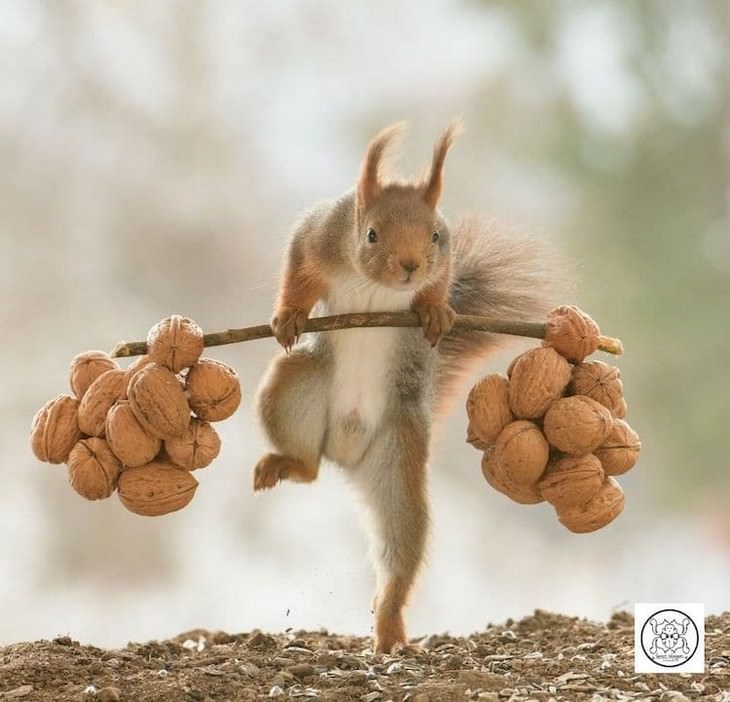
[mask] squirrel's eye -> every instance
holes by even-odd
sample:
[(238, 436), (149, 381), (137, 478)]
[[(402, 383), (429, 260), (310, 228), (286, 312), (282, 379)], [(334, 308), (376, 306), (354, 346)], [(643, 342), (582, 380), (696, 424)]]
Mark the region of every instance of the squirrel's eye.
[(440, 237), (440, 235), (438, 231), (434, 231), (432, 235), (432, 242), (436, 243), (437, 242), (439, 241)]
[(367, 239), (370, 243), (374, 243), (378, 241), (378, 236), (374, 229), (370, 227), (367, 231)]

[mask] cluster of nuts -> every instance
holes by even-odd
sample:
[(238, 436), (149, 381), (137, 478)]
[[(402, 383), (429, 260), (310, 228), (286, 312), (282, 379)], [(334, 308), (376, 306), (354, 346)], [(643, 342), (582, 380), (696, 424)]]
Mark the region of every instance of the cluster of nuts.
[(124, 370), (105, 352), (90, 351), (77, 355), (71, 363), (70, 384), (73, 394), (61, 394), (50, 401), (36, 413), (31, 430), (31, 448), (40, 461), (67, 465), (70, 485), (82, 496), (91, 500), (107, 498), (117, 489), (122, 504), (132, 512), (146, 516), (162, 515), (184, 508), (194, 496), (198, 483), (191, 471), (208, 466), (220, 451), (220, 438), (210, 423), (229, 418), (240, 405), (241, 393), (239, 380), (234, 370), (219, 361), (201, 357), (204, 347), (203, 332), (193, 320), (175, 315), (156, 323), (147, 336), (147, 353)]
[(516, 358), (509, 367), (507, 377), (498, 374), (486, 376), (474, 386), (467, 400), (469, 423), (467, 441), (483, 452), (482, 473), (492, 487), (520, 504), (535, 504), (546, 500), (555, 507), (560, 523), (576, 534), (590, 532), (606, 526), (620, 514), (624, 505), (624, 494), (614, 477), (628, 471), (636, 463), (641, 446), (638, 436), (624, 420), (627, 408), (618, 369), (600, 361), (584, 361), (599, 345), (600, 332), (596, 323), (575, 306), (561, 306), (549, 313), (544, 346), (527, 351)]

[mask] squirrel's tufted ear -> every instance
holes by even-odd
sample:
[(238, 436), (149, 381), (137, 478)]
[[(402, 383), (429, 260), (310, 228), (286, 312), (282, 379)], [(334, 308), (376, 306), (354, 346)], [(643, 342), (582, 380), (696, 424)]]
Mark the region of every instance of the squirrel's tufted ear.
[(455, 118), (442, 133), (439, 138), (434, 147), (433, 158), (429, 175), (423, 186), (424, 192), (424, 199), (428, 206), (435, 209), (440, 197), (442, 189), (442, 173), (446, 155), (463, 128), (463, 124), (461, 118)]
[(358, 203), (360, 209), (367, 209), (379, 195), (383, 186), (380, 180), (380, 166), (385, 156), (402, 132), (405, 126), (405, 122), (400, 122), (386, 128), (369, 142), (362, 165), (357, 189)]

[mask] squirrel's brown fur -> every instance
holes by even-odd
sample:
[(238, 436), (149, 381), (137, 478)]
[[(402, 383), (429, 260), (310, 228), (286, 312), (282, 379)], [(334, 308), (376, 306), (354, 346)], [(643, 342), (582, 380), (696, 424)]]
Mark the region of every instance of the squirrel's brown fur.
[[(449, 335), (456, 313), (527, 318), (542, 314), (548, 304), (540, 253), (532, 246), (495, 237), (474, 219), (463, 221), (452, 232), (436, 207), (442, 190), (444, 160), (460, 125), (453, 122), (435, 144), (431, 168), (423, 180), (414, 183), (384, 182), (381, 164), (399, 131), (398, 126), (383, 130), (368, 146), (356, 188), (336, 201), (316, 205), (297, 225), (288, 250), (272, 327), (278, 341), (288, 352), (275, 358), (258, 394), (258, 409), (265, 431), (277, 451), (261, 458), (254, 471), (254, 489), (271, 488), (284, 479), (307, 483), (316, 479), (322, 457), (339, 464), (362, 495), (370, 514), (378, 583), (375, 604), (375, 650), (387, 653), (406, 642), (403, 608), (424, 555), (429, 520), (426, 475), (432, 419), (475, 360), (497, 345), (493, 335)], [(422, 329), (392, 328), (351, 329), (311, 335), (304, 343), (296, 343), (315, 304), (325, 314), (412, 309), (421, 317)]]

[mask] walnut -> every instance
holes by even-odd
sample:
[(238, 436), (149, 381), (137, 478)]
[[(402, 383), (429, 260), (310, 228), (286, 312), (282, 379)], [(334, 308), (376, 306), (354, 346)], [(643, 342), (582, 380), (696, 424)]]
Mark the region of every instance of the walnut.
[(586, 502), (596, 495), (601, 487), (605, 477), (600, 461), (593, 454), (581, 456), (565, 456), (550, 462), (538, 485), (540, 492), (545, 499), (559, 510), (575, 507)]
[(127, 379), (128, 383), (135, 374), (140, 370), (150, 364), (154, 361), (147, 355), (142, 355), (135, 359), (125, 370), (127, 375)]
[(204, 347), (203, 331), (192, 319), (178, 315), (173, 315), (160, 321), (149, 331), (147, 339), (148, 354), (153, 361), (176, 373), (195, 364), (202, 354)]
[(599, 328), (595, 321), (575, 306), (564, 305), (553, 309), (548, 315), (544, 342), (545, 346), (552, 347), (568, 360), (575, 363), (582, 362), (584, 358), (596, 351), (599, 345), (601, 333)]
[(131, 408), (139, 422), (149, 434), (161, 439), (177, 438), (183, 435), (190, 422), (190, 409), (182, 386), (176, 375), (168, 369), (155, 363), (143, 367), (131, 377), (127, 392)]
[(194, 417), (184, 435), (177, 439), (169, 439), (164, 442), (165, 452), (176, 465), (191, 470), (207, 467), (219, 454), (221, 443), (219, 436), (210, 423)]
[(129, 511), (144, 516), (158, 516), (182, 509), (192, 500), (198, 485), (197, 481), (190, 472), (167, 462), (155, 461), (138, 467), (128, 468), (119, 476), (118, 491), (121, 502)]
[(572, 396), (559, 399), (552, 403), (545, 416), (543, 428), (546, 436), (551, 445), (562, 452), (574, 455), (584, 455), (592, 452), (602, 444), (613, 427), (613, 419), (608, 409), (596, 401), (584, 396)]
[(567, 390), (572, 394), (587, 396), (608, 408), (615, 417), (621, 412), (625, 413), (625, 402), (623, 398), (623, 388), (619, 369), (615, 367), (600, 361), (587, 361), (573, 367), (572, 378)]
[(494, 489), (520, 504), (535, 504), (545, 501), (534, 484), (521, 483), (515, 482), (497, 461), (493, 450), (484, 453), (482, 460), (482, 472), (487, 483)]
[(82, 432), (90, 436), (101, 436), (104, 432), (106, 416), (113, 404), (124, 397), (126, 392), (126, 376), (125, 371), (118, 369), (112, 369), (102, 374), (93, 382), (84, 395), (79, 407), (79, 426)]
[(499, 435), (495, 444), (494, 453), (497, 463), (504, 472), (516, 483), (534, 486), (540, 478), (546, 468), (549, 457), (549, 445), (541, 430), (532, 422), (521, 420), (508, 424)]
[(571, 378), (571, 368), (569, 363), (553, 349), (548, 347), (542, 347), (529, 350), (518, 357), (513, 366), (509, 386), (509, 401), (511, 409), (515, 416), (522, 419), (535, 419), (544, 415), (551, 403), (561, 396)]
[(106, 499), (114, 492), (121, 469), (121, 464), (112, 452), (106, 440), (100, 438), (92, 437), (79, 441), (74, 447), (67, 461), (69, 482), (75, 491), (83, 497), (89, 500)]
[(477, 448), (483, 450), (496, 441), (497, 437), (504, 427), (515, 419), (509, 407), (508, 382), (506, 378), (496, 373), (483, 378), (474, 386), (469, 394), (466, 405), (469, 422), (467, 433), (467, 441)]
[(239, 379), (235, 371), (224, 363), (208, 358), (204, 358), (189, 369), (186, 379), (186, 389), (193, 412), (201, 419), (208, 421), (219, 421), (230, 417), (237, 409), (241, 400), (241, 391)]
[(622, 512), (625, 502), (624, 493), (616, 480), (612, 477), (607, 477), (596, 495), (584, 504), (558, 511), (559, 522), (574, 533), (586, 533), (595, 531), (606, 526), (616, 518)]
[(608, 436), (601, 446), (595, 450), (595, 454), (601, 462), (606, 475), (620, 475), (631, 469), (636, 463), (641, 447), (641, 442), (637, 433), (623, 420), (616, 419), (612, 429)]
[(31, 429), (31, 447), (35, 456), (41, 461), (57, 464), (63, 463), (67, 460), (72, 449), (82, 435), (78, 423), (78, 416), (79, 400), (67, 394), (61, 394), (47, 402), (34, 416)]
[(76, 355), (72, 360), (70, 370), (70, 385), (76, 397), (80, 400), (93, 382), (106, 371), (118, 368), (117, 364), (106, 352), (93, 350)]
[(150, 435), (138, 421), (128, 401), (123, 400), (116, 403), (109, 411), (106, 418), (105, 435), (108, 443), (115, 456), (127, 467), (136, 467), (152, 461), (159, 452), (161, 445), (160, 439)]
[(518, 355), (512, 359), (506, 370), (507, 378), (511, 379), (514, 368), (520, 356)]

